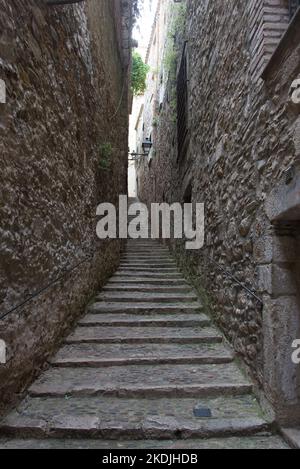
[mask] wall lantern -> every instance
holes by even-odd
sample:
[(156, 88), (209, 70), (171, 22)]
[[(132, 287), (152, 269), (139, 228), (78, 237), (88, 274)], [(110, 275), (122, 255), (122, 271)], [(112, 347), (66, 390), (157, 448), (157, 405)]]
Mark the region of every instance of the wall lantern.
[(146, 138), (142, 145), (142, 146), (145, 156), (148, 156), (153, 145), (153, 144), (150, 138)]
[(131, 157), (130, 161), (137, 161), (139, 158), (149, 156), (150, 151), (153, 145), (151, 138), (146, 138), (144, 142), (142, 144), (143, 153), (135, 153), (137, 152), (129, 153), (129, 154)]

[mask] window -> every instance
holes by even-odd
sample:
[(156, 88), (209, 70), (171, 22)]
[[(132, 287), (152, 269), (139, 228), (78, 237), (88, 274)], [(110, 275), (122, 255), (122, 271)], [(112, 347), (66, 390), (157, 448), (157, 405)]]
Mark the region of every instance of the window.
[(188, 52), (187, 43), (185, 43), (178, 75), (177, 78), (177, 122), (178, 144), (178, 159), (182, 159), (186, 153), (188, 142), (188, 78)]
[(300, 6), (300, 0), (289, 0), (289, 7), (290, 21), (293, 18), (297, 10)]

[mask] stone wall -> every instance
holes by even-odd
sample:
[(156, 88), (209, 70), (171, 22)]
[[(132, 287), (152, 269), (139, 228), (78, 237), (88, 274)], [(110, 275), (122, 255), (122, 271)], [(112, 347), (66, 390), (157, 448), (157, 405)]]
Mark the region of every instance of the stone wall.
[[(290, 256), (295, 260), (293, 236), (288, 235), (287, 246), (280, 249), (280, 255), (275, 266), (270, 259), (261, 259), (261, 248), (266, 256), (278, 250), (278, 236), (266, 209), (266, 201), (276, 187), (286, 183), (286, 172), (300, 159), (296, 144), (299, 140), (299, 111), (290, 109), (290, 85), (299, 75), (299, 43), (294, 35), (288, 40), (286, 48), (263, 81), (257, 73), (262, 71), (261, 60), (266, 64), (279, 42), (278, 29), (287, 29), (287, 2), (260, 0), (248, 2), (236, 0), (210, 2), (195, 0), (188, 0), (186, 36), (189, 56), (189, 127), (190, 143), (186, 156), (178, 161), (176, 129), (172, 108), (166, 96), (159, 120), (155, 145), (156, 156), (149, 166), (146, 160), (140, 162), (138, 167), (139, 197), (148, 204), (152, 201), (181, 202), (204, 202), (206, 213), (206, 245), (201, 252), (187, 253), (180, 243), (170, 242), (180, 265), (192, 279), (199, 291), (205, 294), (206, 301), (216, 320), (258, 383), (263, 386), (269, 399), (276, 408), (280, 419), (291, 421), (291, 414), (297, 419), (300, 415), (298, 383), (300, 370), (291, 366), (292, 340), (300, 337), (299, 312), (295, 287), (291, 286), (297, 267), (293, 271), (292, 278), (284, 270), (291, 269)], [(259, 25), (264, 29), (264, 47), (268, 41), (266, 57), (259, 46)], [(239, 281), (263, 301), (264, 305), (240, 286)], [(290, 253), (283, 261), (284, 249)], [(284, 391), (284, 387), (290, 389), (289, 393)], [(260, 67), (254, 65), (258, 59)], [(283, 22), (277, 25), (279, 17)]]
[[(127, 192), (128, 76), (130, 38), (126, 34), (131, 29), (130, 2), (126, 5), (126, 17), (118, 16), (117, 2), (92, 0), (75, 5), (49, 7), (44, 1), (0, 0), (0, 78), (5, 80), (7, 88), (7, 104), (0, 105), (0, 221), (0, 298), (1, 304), (0, 337), (7, 343), (8, 363), (0, 368), (0, 400), (4, 405), (13, 398), (16, 392), (22, 391), (57, 345), (58, 341), (83, 311), (88, 301), (119, 265), (120, 242), (101, 242), (96, 239), (96, 206), (103, 201), (117, 203), (118, 194)], [(4, 317), (5, 313), (84, 260), (80, 266), (25, 306)], [(103, 169), (101, 147), (106, 143), (112, 148), (108, 169)], [(125, 42), (124, 50), (119, 46)]]

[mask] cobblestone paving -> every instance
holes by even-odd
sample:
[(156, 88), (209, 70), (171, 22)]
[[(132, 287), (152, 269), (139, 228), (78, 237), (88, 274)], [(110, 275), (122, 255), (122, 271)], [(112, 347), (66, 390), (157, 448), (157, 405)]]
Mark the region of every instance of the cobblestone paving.
[(222, 335), (213, 326), (192, 289), (177, 270), (166, 249), (151, 241), (130, 241), (119, 270), (110, 280), (106, 287), (87, 308), (87, 313), (70, 336), (66, 338), (64, 346), (50, 361), (50, 367), (30, 388), (27, 398), (2, 421), (0, 428), (1, 435), (0, 448), (29, 448), (172, 449), (287, 448), (284, 442), (272, 432), (272, 423), (266, 418), (252, 394), (253, 387), (234, 360), (234, 354), (223, 342)]
[(181, 450), (190, 449), (205, 450), (209, 449), (216, 450), (234, 450), (238, 449), (247, 450), (253, 449), (268, 450), (286, 450), (290, 448), (285, 444), (281, 438), (274, 436), (257, 436), (253, 437), (214, 438), (207, 439), (187, 440), (171, 440), (159, 441), (155, 440), (127, 441), (88, 440), (76, 440), (64, 439), (58, 440), (54, 439), (42, 440), (0, 440), (0, 449), (88, 449), (99, 449), (116, 450), (129, 449), (133, 450), (138, 449), (164, 449)]

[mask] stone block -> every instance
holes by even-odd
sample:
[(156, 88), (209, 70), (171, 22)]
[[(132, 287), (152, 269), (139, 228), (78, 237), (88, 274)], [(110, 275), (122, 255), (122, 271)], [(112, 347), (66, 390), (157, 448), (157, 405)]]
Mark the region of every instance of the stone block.
[(257, 263), (262, 264), (269, 264), (272, 262), (273, 258), (273, 237), (271, 236), (265, 236), (260, 238), (255, 242), (254, 249), (254, 258)]
[(297, 293), (297, 286), (294, 277), (294, 273), (290, 266), (291, 265), (283, 266), (273, 265), (272, 270), (272, 292), (274, 296), (287, 295), (292, 295)]
[(263, 317), (264, 349), (264, 374), (265, 388), (274, 404), (279, 403), (287, 406), (298, 403), (300, 404), (297, 384), (300, 378), (300, 367), (292, 363), (292, 354), (294, 350), (292, 346), (293, 341), (300, 338), (300, 323), (299, 306), (296, 295), (295, 297), (283, 297), (276, 299), (271, 299), (265, 298)]
[(291, 236), (274, 236), (268, 235), (260, 238), (255, 242), (254, 249), (254, 257), (255, 261), (259, 264), (268, 264), (272, 262), (278, 263), (283, 262), (293, 263), (297, 261), (297, 251), (296, 240)]
[(272, 265), (266, 265), (264, 266), (260, 266), (257, 268), (258, 284), (258, 291), (262, 293), (267, 293), (272, 294)]

